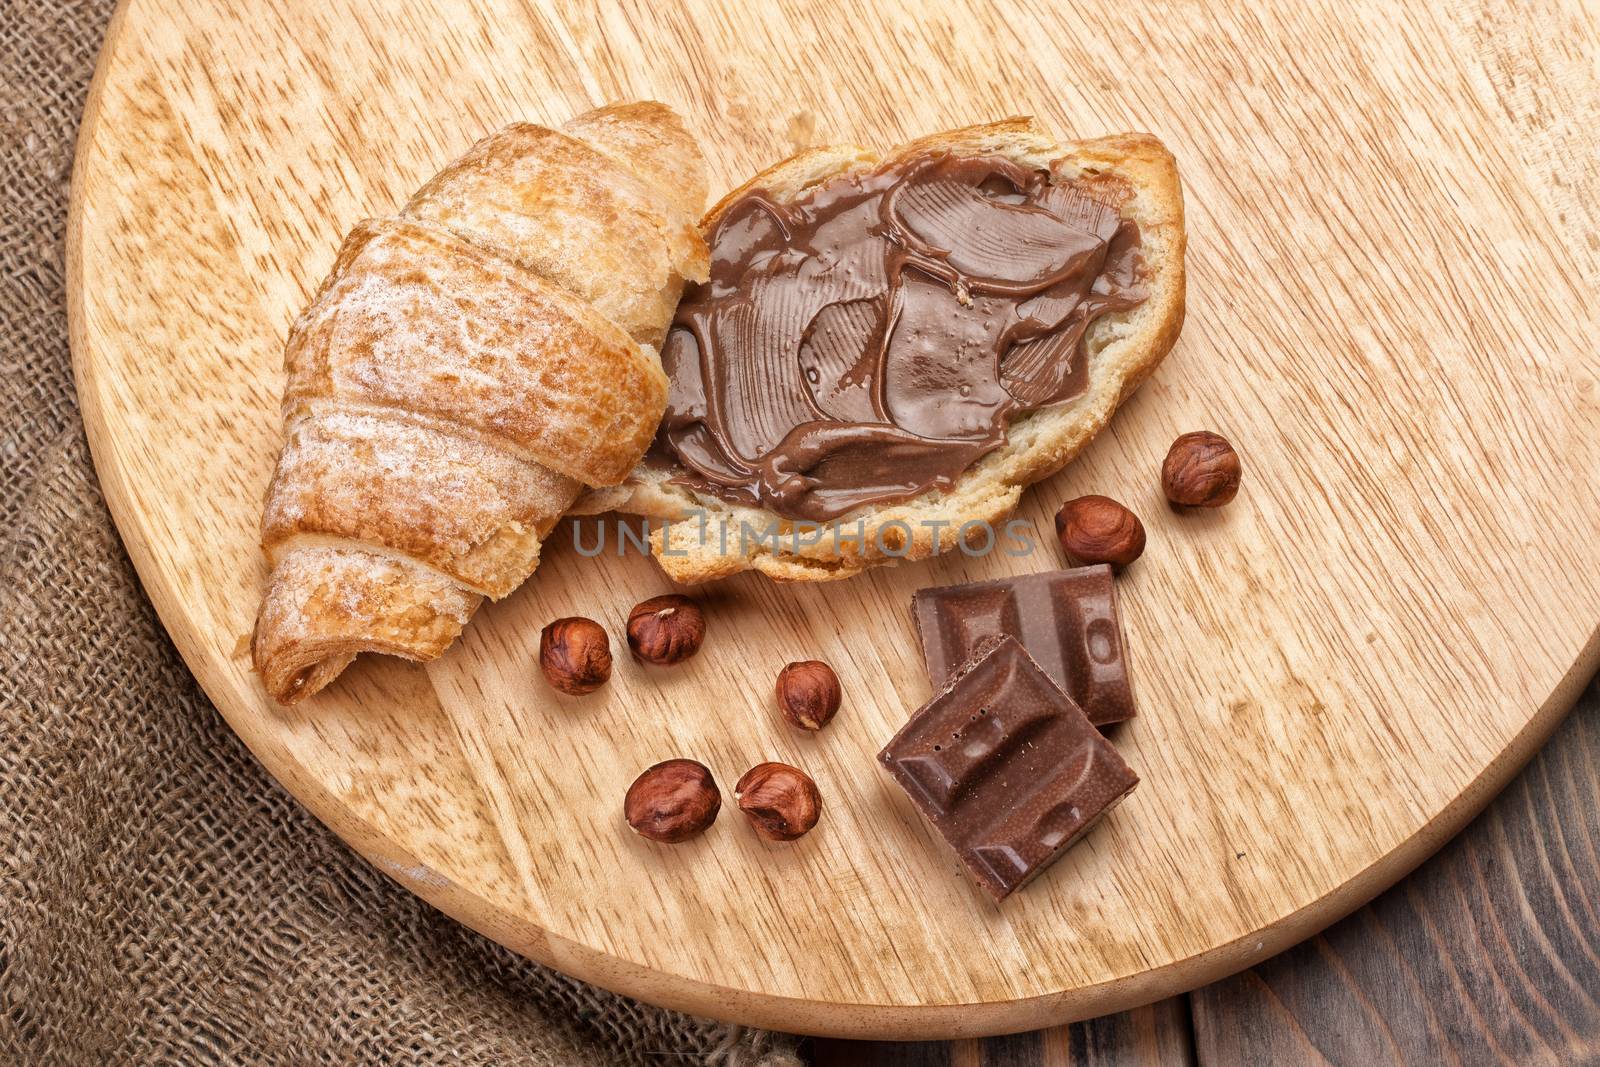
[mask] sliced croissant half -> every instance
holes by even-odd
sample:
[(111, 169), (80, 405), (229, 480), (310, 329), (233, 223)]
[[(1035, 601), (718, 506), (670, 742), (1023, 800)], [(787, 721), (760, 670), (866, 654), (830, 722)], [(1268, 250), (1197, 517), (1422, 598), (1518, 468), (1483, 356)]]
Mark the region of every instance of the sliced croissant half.
[(261, 540), (273, 567), (251, 642), (254, 663), (272, 697), (288, 705), (321, 690), (361, 652), (379, 652), (421, 661), (437, 657), (452, 643), (484, 597), (501, 598), (519, 586), (538, 565), (541, 542), (584, 489), (619, 485), (647, 450), (665, 406), (667, 385), (657, 354), (685, 282), (705, 279), (709, 255), (695, 225), (706, 196), (704, 158), (678, 117), (661, 103), (641, 102), (592, 110), (557, 129), (518, 123), (484, 139), (426, 184), (397, 215), (361, 222), (347, 237), (330, 274), (288, 335), (283, 413), (285, 441), (267, 496)]
[[(667, 461), (653, 455), (632, 475), (623, 508), (670, 524), (652, 534), (655, 557), (675, 582), (705, 582), (752, 569), (784, 582), (848, 579), (870, 567), (930, 557), (962, 545), (965, 530), (991, 535), (1014, 512), (1024, 488), (1050, 475), (1081, 452), (1173, 347), (1181, 329), (1185, 305), (1185, 229), (1180, 179), (1174, 157), (1157, 138), (1137, 132), (1063, 143), (1030, 118), (1020, 117), (926, 136), (883, 155), (853, 144), (813, 148), (774, 165), (723, 197), (702, 222), (713, 247), (714, 296), (734, 291), (724, 320), (752, 339), (740, 351), (779, 351), (793, 358), (775, 368), (736, 359), (717, 364), (701, 345), (691, 290), (665, 348), (668, 371), (676, 374), (666, 419)], [(916, 410), (968, 411), (971, 407), (946, 379), (950, 365), (983, 363), (990, 380), (1021, 396), (1053, 381), (1079, 380), (1077, 392), (1023, 404), (994, 441), (981, 440), (972, 462), (951, 479), (924, 482), (904, 470), (906, 452), (945, 449), (964, 456), (975, 436), (951, 422), (940, 432), (917, 436), (897, 424), (884, 393), (890, 370), (861, 371), (898, 331), (917, 332), (893, 290), (903, 276), (904, 242), (886, 241), (888, 261), (879, 275), (834, 248), (822, 254), (802, 242), (785, 244), (747, 276), (731, 269), (762, 227), (789, 240), (786, 220), (820, 191), (833, 190), (834, 203), (856, 204), (850, 183), (931, 161), (995, 160), (1048, 182), (1040, 195), (1073, 207), (1060, 221), (1082, 231), (1101, 278), (1124, 223), (1139, 234), (1134, 282), (1121, 291), (1139, 296), (1091, 317), (1074, 345), (1037, 342), (981, 356), (941, 341), (908, 343), (898, 373), (923, 391)], [(922, 214), (942, 217), (951, 245), (933, 251), (959, 279), (958, 261), (1007, 259), (1021, 271), (1052, 247), (1017, 238), (1001, 219), (1008, 211), (1035, 212), (1039, 204), (1013, 204), (1015, 188), (969, 188), (950, 182), (923, 190)], [(772, 504), (787, 492), (803, 495), (826, 483), (838, 455), (822, 445), (839, 426), (853, 421), (882, 452), (873, 483), (901, 491), (839, 509), (816, 520)], [(820, 278), (848, 274), (851, 280), (822, 315), (803, 301), (768, 298), (780, 273), (818, 287)], [(820, 336), (827, 336), (847, 374), (823, 373), (800, 357)], [(983, 317), (960, 282), (934, 279), (950, 289), (946, 321)], [(1042, 292), (1032, 304), (1071, 324), (1080, 305)], [(868, 397), (871, 414), (839, 416), (846, 394)], [(860, 334), (857, 346), (840, 342), (847, 319)], [(745, 425), (730, 429), (722, 414), (745, 410)], [(722, 393), (714, 397), (706, 386), (725, 370)], [(942, 383), (948, 394), (942, 406), (931, 403)], [(826, 319), (843, 307), (856, 317)]]

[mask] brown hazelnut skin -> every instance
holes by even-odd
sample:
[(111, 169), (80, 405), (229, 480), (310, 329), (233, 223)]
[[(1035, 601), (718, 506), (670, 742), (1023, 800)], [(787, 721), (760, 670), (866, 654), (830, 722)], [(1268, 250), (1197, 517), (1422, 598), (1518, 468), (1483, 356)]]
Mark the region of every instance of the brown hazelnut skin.
[(692, 657), (699, 649), (704, 639), (706, 626), (704, 615), (696, 604), (687, 597), (677, 594), (667, 594), (648, 599), (636, 605), (630, 612), (626, 626), (627, 641), (634, 655), (641, 660), (658, 665), (672, 665)]
[(566, 617), (550, 622), (541, 633), (539, 652), (539, 664), (546, 679), (553, 688), (570, 695), (584, 695), (604, 685), (611, 675), (612, 663), (608, 634), (599, 623), (585, 617)]
[(709, 769), (695, 760), (679, 758), (655, 764), (639, 775), (627, 791), (624, 804), (625, 819), (633, 830), (646, 838), (663, 843), (678, 843), (700, 834), (714, 822), (720, 809), (721, 794)]
[(1220, 507), (1231, 501), (1238, 492), (1241, 478), (1241, 461), (1232, 445), (1220, 435), (1206, 430), (1183, 434), (1174, 441), (1163, 463), (1161, 477), (1163, 492), (1172, 505), (1184, 507)]
[(1116, 570), (1124, 569), (1142, 554), (1146, 545), (1146, 534), (1143, 524), (1135, 514), (1114, 499), (1098, 495), (1086, 495), (1066, 501), (1055, 516), (1055, 526), (1063, 552), (1072, 563), (1082, 566), (1104, 563)]
[(817, 787), (810, 777), (795, 767), (777, 762), (764, 762), (748, 770), (735, 787), (738, 806), (746, 815), (756, 833), (769, 841), (792, 841), (804, 835), (815, 826), (820, 816), (821, 800)]
[(839, 709), (842, 697), (841, 688), (837, 675), (827, 663), (817, 660), (791, 662), (777, 674), (776, 697), (780, 711), (787, 722), (798, 729), (815, 732), (827, 726)]

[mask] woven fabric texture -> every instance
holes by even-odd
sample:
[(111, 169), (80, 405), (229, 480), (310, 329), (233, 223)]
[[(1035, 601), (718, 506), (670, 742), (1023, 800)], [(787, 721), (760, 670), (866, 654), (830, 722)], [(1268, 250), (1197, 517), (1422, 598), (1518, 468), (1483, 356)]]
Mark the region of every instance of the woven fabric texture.
[(11, 1064), (350, 1064), (583, 1065), (699, 1063), (724, 1067), (797, 1067), (794, 1039), (697, 1020), (618, 997), (523, 960), (438, 913), (369, 867), (273, 782), (223, 723), (181, 663), (140, 590), (98, 491), (75, 402), (67, 342), (63, 243), (73, 145), (97, 50), (113, 5), (105, 0), (41, 3), (0, 0), (0, 530), (0, 1062)]

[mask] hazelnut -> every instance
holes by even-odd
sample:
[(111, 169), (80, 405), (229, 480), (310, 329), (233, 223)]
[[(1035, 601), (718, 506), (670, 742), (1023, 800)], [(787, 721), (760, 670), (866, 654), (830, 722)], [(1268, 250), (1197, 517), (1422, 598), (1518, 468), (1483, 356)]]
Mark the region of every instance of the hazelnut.
[(644, 661), (659, 665), (673, 665), (691, 657), (700, 649), (705, 633), (705, 619), (698, 606), (687, 597), (675, 593), (650, 598), (636, 605), (629, 614), (626, 627), (628, 643), (634, 655)]
[(1220, 435), (1205, 430), (1183, 434), (1174, 441), (1163, 463), (1161, 476), (1163, 492), (1173, 505), (1196, 507), (1220, 507), (1235, 498), (1241, 479), (1241, 465), (1239, 456), (1230, 443)]
[(720, 793), (708, 768), (695, 760), (679, 758), (657, 763), (639, 775), (627, 791), (624, 807), (625, 818), (631, 828), (644, 837), (660, 842), (677, 843), (701, 833), (715, 821), (721, 805)]
[(790, 841), (801, 837), (815, 826), (820, 815), (820, 795), (813, 780), (798, 768), (777, 762), (764, 762), (750, 769), (736, 784), (736, 796), (740, 810), (744, 812), (758, 835), (772, 841)]
[(1086, 495), (1065, 502), (1055, 517), (1056, 530), (1063, 552), (1075, 565), (1109, 564), (1116, 570), (1121, 570), (1139, 557), (1146, 546), (1146, 534), (1141, 520), (1118, 501), (1100, 495)]
[(819, 731), (830, 722), (838, 710), (841, 702), (841, 688), (837, 675), (827, 663), (815, 659), (789, 663), (777, 674), (776, 695), (779, 708), (785, 720), (797, 728), (809, 731)]
[(556, 620), (545, 627), (540, 636), (539, 663), (546, 679), (553, 688), (570, 695), (584, 695), (602, 686), (610, 677), (612, 660), (607, 633), (599, 623), (585, 617), (569, 617)]

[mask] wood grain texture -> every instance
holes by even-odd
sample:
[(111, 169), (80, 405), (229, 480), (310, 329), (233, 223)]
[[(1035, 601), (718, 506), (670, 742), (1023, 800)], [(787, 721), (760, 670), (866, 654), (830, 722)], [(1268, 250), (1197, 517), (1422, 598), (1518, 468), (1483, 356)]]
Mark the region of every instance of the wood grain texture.
[[(1451, 844), (1378, 900), (1317, 937), (1253, 969), (1180, 998), (1051, 1031), (988, 1041), (902, 1043), (818, 1041), (812, 1055), (815, 1067), (865, 1067), (869, 1064), (938, 1067), (957, 1062), (989, 1063), (991, 1058), (1025, 1067), (1089, 1067), (1107, 1064), (1318, 1064), (1341, 1067), (1423, 1064), (1527, 1064), (1574, 1065), (1600, 1062), (1600, 922), (1600, 680), (1595, 681), (1568, 720), (1516, 780)], [(1191, 1040), (1191, 1005), (1200, 1048)]]
[[(1555, 65), (1537, 37), (1498, 32), (1494, 4), (1123, 8), (777, 5), (350, 4), (131, 0), (112, 28), (82, 137), (68, 250), (79, 392), (105, 493), (152, 601), (208, 693), (273, 774), (356, 847), (435, 904), (516, 949), (601, 985), (702, 1014), (802, 1031), (892, 1037), (994, 1033), (1089, 1017), (1168, 994), (1263, 959), (1366, 900), (1446, 839), (1532, 753), (1597, 662), (1599, 455), (1592, 177), (1595, 68), (1580, 49)], [(740, 578), (706, 593), (712, 629), (703, 655), (670, 674), (622, 663), (608, 691), (585, 701), (552, 698), (530, 663), (540, 625), (559, 614), (589, 614), (612, 624), (666, 583), (644, 558), (582, 559), (558, 536), (533, 583), (480, 615), (452, 653), (425, 668), (366, 662), (304, 708), (272, 708), (239, 654), (264, 578), (255, 526), (277, 445), (282, 336), (354, 220), (386, 211), (478, 136), (518, 117), (554, 123), (605, 99), (654, 96), (682, 108), (705, 143), (718, 190), (809, 139), (878, 143), (1022, 111), (1069, 135), (1148, 128), (1174, 148), (1186, 181), (1191, 230), (1189, 322), (1178, 348), (1098, 443), (1023, 505), (1043, 536), (1061, 497), (1097, 490), (1128, 500), (1146, 519), (1152, 548), (1121, 584), (1143, 715), (1117, 735), (1144, 784), (1088, 841), (1002, 910), (982, 902), (869, 758), (926, 693), (906, 609), (917, 586), (1053, 566), (1055, 557), (950, 559), (803, 590)], [(769, 848), (729, 821), (670, 853), (628, 835), (617, 815), (624, 786), (643, 765), (675, 754), (702, 758), (726, 784), (764, 757), (803, 764), (825, 791), (824, 824), (797, 847)], [(1205, 425), (1233, 438), (1248, 464), (1242, 497), (1219, 514), (1178, 517), (1160, 505), (1154, 471), (1174, 434)], [(835, 662), (849, 705), (823, 737), (800, 739), (776, 727), (768, 703), (775, 670), (801, 655)], [(1574, 2), (1551, 12), (1566, 32), (1595, 38), (1594, 9)]]
[(969, 1039), (956, 1042), (872, 1042), (818, 1040), (811, 1051), (812, 1067), (1195, 1067), (1188, 1000), (1180, 995), (1120, 1013), (1047, 1030), (983, 1039)]
[(1287, 1063), (1351, 1067), (1417, 1064), (1571, 1066), (1600, 1063), (1600, 823), (1600, 686), (1595, 686), (1549, 744), (1486, 813), (1415, 875), (1330, 930), (1265, 964), (1192, 994), (1201, 1064)]

